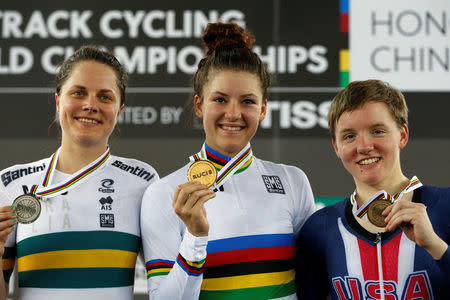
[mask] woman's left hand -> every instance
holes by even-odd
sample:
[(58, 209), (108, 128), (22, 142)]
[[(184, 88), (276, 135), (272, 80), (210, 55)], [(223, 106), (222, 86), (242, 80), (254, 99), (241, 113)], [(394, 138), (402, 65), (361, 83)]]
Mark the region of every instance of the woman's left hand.
[(426, 210), (426, 206), (421, 203), (415, 203), (407, 201), (398, 201), (385, 209), (382, 214), (385, 218), (386, 225), (386, 231), (391, 231), (398, 227), (400, 227), (409, 239), (426, 250), (436, 259), (440, 258), (446, 250), (448, 246), (434, 231)]

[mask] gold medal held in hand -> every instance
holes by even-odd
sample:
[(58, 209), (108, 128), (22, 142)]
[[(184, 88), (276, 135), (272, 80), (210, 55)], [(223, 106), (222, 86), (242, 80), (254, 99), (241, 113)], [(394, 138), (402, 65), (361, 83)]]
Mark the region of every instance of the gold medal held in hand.
[(217, 175), (217, 171), (214, 165), (210, 162), (206, 160), (199, 160), (192, 163), (187, 172), (188, 181), (197, 181), (205, 185), (209, 188), (215, 183)]
[(392, 204), (391, 202), (385, 199), (378, 199), (369, 204), (368, 210), (367, 212), (367, 216), (370, 222), (374, 225), (380, 227), (386, 227), (385, 218), (382, 214), (382, 213), (388, 206)]

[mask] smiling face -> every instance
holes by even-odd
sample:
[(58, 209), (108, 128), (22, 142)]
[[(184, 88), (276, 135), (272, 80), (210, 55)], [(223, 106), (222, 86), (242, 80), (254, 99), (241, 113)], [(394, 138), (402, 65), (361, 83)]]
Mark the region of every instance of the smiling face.
[(62, 143), (65, 144), (73, 143), (84, 146), (107, 146), (108, 139), (114, 128), (123, 106), (120, 105), (120, 91), (117, 85), (116, 74), (113, 68), (104, 64), (95, 61), (89, 60), (79, 62), (73, 69), (70, 75), (62, 86), (59, 95), (55, 95), (56, 102), (56, 106), (62, 130)]
[(385, 103), (373, 101), (369, 101), (360, 108), (353, 111), (347, 111), (342, 114), (336, 123), (335, 129), (336, 137), (333, 141), (333, 146), (337, 155), (341, 160), (344, 166), (353, 177), (357, 188), (365, 185), (379, 189), (383, 189), (387, 186), (396, 184), (404, 178), (401, 170), (400, 161), (400, 151), (406, 144), (408, 140), (408, 127), (404, 124), (401, 129), (398, 126)]
[(203, 123), (206, 136), (206, 144), (215, 150), (227, 156), (232, 157), (242, 150), (255, 134), (258, 127), (259, 122), (264, 119), (266, 112), (267, 101), (262, 99), (262, 91), (259, 79), (256, 75), (244, 71), (223, 70), (210, 73), (210, 79), (203, 89), (203, 97), (195, 96), (195, 109), (197, 116), (203, 119)]

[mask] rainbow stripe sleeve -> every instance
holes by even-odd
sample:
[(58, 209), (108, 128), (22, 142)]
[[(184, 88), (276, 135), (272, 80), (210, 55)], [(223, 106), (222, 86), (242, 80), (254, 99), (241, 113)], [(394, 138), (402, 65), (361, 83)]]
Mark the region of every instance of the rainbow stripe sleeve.
[[(168, 275), (172, 268), (175, 262), (170, 260), (154, 259), (156, 260), (151, 260), (146, 263), (147, 277), (148, 278), (155, 276)], [(205, 265), (205, 259), (197, 262), (193, 262), (186, 260), (180, 253), (176, 259), (176, 261), (180, 266), (188, 275), (193, 276), (200, 276), (203, 272)]]
[(147, 278), (153, 277), (154, 276), (167, 275), (170, 271), (174, 265), (174, 261), (157, 259), (155, 260), (151, 260), (146, 263)]

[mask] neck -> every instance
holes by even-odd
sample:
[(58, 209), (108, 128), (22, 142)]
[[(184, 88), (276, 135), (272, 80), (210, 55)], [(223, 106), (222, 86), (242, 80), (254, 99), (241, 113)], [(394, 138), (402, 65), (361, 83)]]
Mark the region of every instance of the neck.
[(383, 184), (369, 185), (362, 183), (356, 182), (356, 200), (359, 208), (372, 197), (376, 193), (382, 190), (386, 191), (388, 194), (393, 195), (400, 192), (405, 189), (408, 185), (410, 181), (407, 177), (402, 174), (400, 175), (397, 180), (393, 181), (394, 183)]
[(95, 160), (106, 151), (106, 145), (90, 146), (89, 147), (76, 144), (70, 144), (62, 142), (60, 151), (59, 156), (56, 167), (57, 170), (68, 174), (72, 174), (76, 172)]

